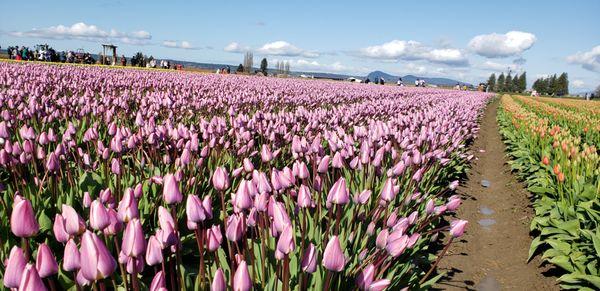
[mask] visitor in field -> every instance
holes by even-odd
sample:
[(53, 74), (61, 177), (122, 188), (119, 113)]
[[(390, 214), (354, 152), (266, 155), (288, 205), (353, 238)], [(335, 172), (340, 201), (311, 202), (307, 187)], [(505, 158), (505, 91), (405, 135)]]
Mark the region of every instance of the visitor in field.
[(400, 86), (404, 86), (402, 79), (403, 78), (399, 78), (397, 82), (397, 85)]

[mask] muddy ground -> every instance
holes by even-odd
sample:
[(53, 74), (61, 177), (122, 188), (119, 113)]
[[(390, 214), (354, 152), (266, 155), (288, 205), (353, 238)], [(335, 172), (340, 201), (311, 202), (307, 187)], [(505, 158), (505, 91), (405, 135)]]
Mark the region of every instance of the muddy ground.
[(546, 266), (542, 266), (538, 257), (527, 263), (528, 250), (532, 239), (529, 234), (529, 225), (534, 213), (530, 206), (530, 195), (511, 173), (506, 161), (505, 148), (500, 136), (496, 119), (499, 100), (494, 100), (486, 109), (482, 120), (480, 132), (472, 147), (476, 160), (474, 160), (466, 181), (462, 182), (458, 190), (463, 199), (463, 203), (457, 212), (456, 217), (470, 221), (466, 233), (459, 241), (454, 242), (440, 263), (438, 271), (448, 273), (435, 287), (444, 290), (559, 290), (554, 277), (549, 272)]

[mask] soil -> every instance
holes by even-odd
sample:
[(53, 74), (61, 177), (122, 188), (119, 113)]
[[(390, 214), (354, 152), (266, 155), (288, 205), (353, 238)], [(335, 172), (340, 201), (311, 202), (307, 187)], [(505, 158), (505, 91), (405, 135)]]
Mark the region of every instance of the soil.
[(440, 263), (438, 272), (446, 272), (445, 276), (435, 287), (436, 289), (451, 290), (560, 290), (548, 266), (542, 266), (539, 257), (533, 258), (528, 264), (527, 260), (529, 247), (532, 239), (529, 234), (529, 225), (533, 216), (533, 211), (530, 206), (530, 194), (512, 174), (506, 162), (505, 147), (500, 136), (496, 119), (499, 100), (497, 99), (488, 105), (482, 118), (480, 132), (471, 149), (475, 155), (470, 172), (457, 191), (464, 201), (457, 211), (456, 216), (469, 221), (465, 235), (451, 245), (447, 254)]

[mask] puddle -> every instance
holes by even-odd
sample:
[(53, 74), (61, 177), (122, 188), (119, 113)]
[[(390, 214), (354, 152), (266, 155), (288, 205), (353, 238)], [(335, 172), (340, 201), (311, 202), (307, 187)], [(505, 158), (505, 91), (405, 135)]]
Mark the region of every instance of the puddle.
[(486, 187), (490, 187), (491, 184), (490, 181), (486, 180), (482, 180), (481, 183), (482, 186), (488, 188)]
[(496, 223), (496, 220), (494, 219), (489, 219), (485, 218), (487, 219), (482, 219), (478, 221), (478, 224), (482, 226), (483, 228), (488, 230), (492, 228), (490, 227)]
[(501, 286), (499, 282), (494, 278), (490, 276), (486, 276), (475, 286), (477, 291), (496, 291), (501, 290)]
[(491, 215), (495, 213), (495, 211), (493, 209), (489, 208), (486, 206), (480, 206), (479, 211), (481, 214), (486, 215)]

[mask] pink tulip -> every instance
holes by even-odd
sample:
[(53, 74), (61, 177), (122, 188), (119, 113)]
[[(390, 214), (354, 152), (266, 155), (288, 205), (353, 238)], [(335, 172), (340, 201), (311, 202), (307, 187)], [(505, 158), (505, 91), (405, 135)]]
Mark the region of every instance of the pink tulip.
[(327, 173), (329, 164), (330, 158), (328, 155), (325, 155), (320, 161), (317, 168), (317, 172), (322, 174)]
[(73, 239), (69, 239), (65, 246), (62, 265), (64, 270), (70, 272), (78, 270), (80, 267), (80, 254), (76, 244)]
[(162, 251), (161, 244), (157, 238), (154, 235), (149, 238), (145, 256), (146, 262), (149, 266), (151, 266), (159, 264), (163, 262), (163, 256)]
[(126, 257), (126, 269), (127, 273), (132, 274), (138, 274), (144, 271), (144, 258), (145, 257), (141, 256), (138, 258), (130, 257)]
[(316, 271), (317, 265), (317, 251), (313, 243), (310, 243), (304, 253), (301, 262), (301, 267), (304, 272), (309, 273), (313, 273)]
[(64, 223), (64, 219), (61, 214), (56, 214), (55, 217), (53, 225), (53, 232), (55, 237), (58, 242), (65, 243), (69, 240), (70, 235), (66, 232), (66, 229)]
[(133, 191), (125, 191), (124, 195), (119, 203), (117, 210), (119, 220), (126, 223), (135, 218), (139, 218), (138, 202), (135, 198)]
[(82, 237), (80, 252), (81, 271), (84, 278), (90, 281), (93, 281), (106, 278), (114, 272), (116, 268), (116, 262), (102, 241), (98, 237), (97, 235), (87, 230)]
[(202, 200), (201, 202), (197, 195), (189, 195), (187, 196), (186, 205), (186, 213), (187, 219), (188, 221), (197, 222), (201, 222), (207, 219), (207, 214), (202, 204)]
[(375, 276), (375, 272), (376, 270), (374, 265), (373, 264), (369, 264), (360, 272), (356, 279), (356, 283), (361, 290), (367, 290), (368, 288), (371, 284)]
[(390, 285), (391, 281), (388, 279), (381, 279), (371, 283), (371, 284), (368, 289), (368, 291), (380, 291), (384, 290)]
[(173, 174), (166, 174), (163, 178), (163, 197), (164, 201), (168, 204), (178, 204), (183, 200), (183, 196), (180, 191), (178, 183)]
[(167, 291), (166, 286), (166, 280), (163, 271), (158, 271), (155, 275), (153, 279), (149, 288), (150, 291)]
[(380, 249), (384, 249), (387, 243), (387, 240), (389, 235), (389, 231), (386, 229), (382, 229), (384, 230), (380, 231), (376, 239), (376, 247)]
[(58, 273), (58, 265), (56, 260), (49, 247), (44, 243), (39, 245), (36, 258), (36, 268), (38, 272), (40, 277), (44, 278)]
[(248, 268), (246, 263), (243, 259), (239, 264), (235, 272), (233, 283), (233, 290), (236, 291), (247, 291), (251, 290), (253, 286), (252, 280), (249, 275)]
[(37, 234), (39, 230), (39, 225), (35, 217), (35, 213), (29, 200), (22, 199), (13, 203), (13, 209), (11, 214), (10, 223), (11, 230), (14, 235), (18, 237), (25, 238), (31, 237)]
[(107, 211), (109, 219), (109, 224), (104, 230), (104, 234), (109, 235), (116, 235), (116, 234), (121, 232), (123, 228), (123, 223), (118, 219), (118, 215), (116, 211), (114, 209), (110, 208)]
[(68, 205), (64, 204), (62, 206), (62, 215), (65, 221), (65, 228), (67, 233), (71, 235), (78, 235), (82, 234), (85, 230), (86, 226), (84, 221), (74, 208)]
[(388, 252), (392, 257), (396, 257), (402, 254), (407, 247), (408, 243), (408, 239), (409, 239), (407, 235), (402, 235), (401, 232), (395, 232), (389, 235), (387, 242), (386, 249)]
[(299, 189), (297, 199), (297, 203), (298, 207), (303, 208), (308, 208), (312, 207), (312, 201), (309, 187), (305, 185), (301, 185)]
[(215, 273), (211, 286), (211, 291), (225, 291), (227, 290), (227, 286), (224, 274), (221, 268), (218, 268)]
[(216, 225), (206, 230), (206, 241), (207, 249), (211, 252), (213, 252), (220, 248), (220, 246), (222, 242), (222, 235), (220, 225)]
[(107, 227), (110, 223), (110, 219), (108, 211), (100, 201), (99, 199), (92, 201), (90, 208), (90, 215), (89, 217), (90, 227), (95, 230), (102, 230)]
[(143, 231), (140, 221), (136, 218), (129, 221), (125, 229), (122, 242), (121, 251), (126, 255), (130, 257), (137, 258), (138, 256), (143, 255), (146, 249), (146, 242)]
[(6, 268), (4, 274), (3, 283), (5, 287), (10, 288), (18, 288), (21, 280), (21, 278), (27, 263), (27, 261), (23, 252), (22, 249), (16, 246), (13, 246), (8, 257), (8, 260), (6, 264)]
[(434, 200), (430, 199), (426, 202), (426, 207), (425, 207), (427, 215), (429, 215), (433, 213), (434, 211), (435, 204)]
[(237, 241), (242, 238), (245, 233), (245, 227), (243, 219), (243, 215), (241, 212), (240, 214), (236, 214), (229, 216), (227, 223), (226, 235), (227, 239), (234, 242)]
[(356, 193), (353, 198), (353, 202), (359, 204), (363, 205), (367, 203), (370, 198), (371, 194), (372, 194), (371, 190), (366, 189), (359, 193)]
[(35, 267), (31, 264), (27, 264), (23, 271), (23, 272), (18, 289), (20, 291), (40, 291), (47, 290)]
[(340, 245), (340, 242), (337, 236), (332, 236), (327, 244), (323, 254), (322, 265), (328, 270), (336, 272), (341, 272), (344, 268), (346, 263), (346, 259)]
[(288, 224), (284, 229), (280, 236), (278, 240), (276, 249), (283, 254), (287, 255), (295, 249), (294, 236), (294, 230), (291, 224)]
[(449, 201), (446, 205), (447, 210), (450, 211), (455, 211), (459, 207), (461, 203), (461, 199), (460, 198), (450, 199)]
[(455, 238), (461, 237), (463, 234), (468, 223), (466, 220), (455, 220), (451, 222), (450, 234)]
[(345, 178), (341, 177), (334, 184), (330, 190), (328, 195), (327, 197), (327, 201), (333, 204), (344, 205), (342, 204), (347, 204), (349, 201), (349, 197), (348, 190), (346, 184)]
[(254, 166), (250, 160), (251, 159), (245, 158), (244, 157), (243, 164), (243, 168), (245, 172), (250, 173), (254, 170)]
[(92, 202), (90, 194), (86, 191), (83, 196), (83, 204), (84, 208), (88, 208), (90, 207)]
[(251, 181), (241, 180), (235, 195), (235, 199), (234, 199), (233, 203), (237, 208), (242, 210), (250, 208), (253, 204), (253, 203), (252, 199), (248, 190), (247, 184), (251, 184), (252, 182)]
[(229, 188), (230, 184), (229, 177), (227, 171), (222, 167), (217, 167), (212, 177), (212, 181), (213, 185), (214, 188), (219, 191), (223, 191)]
[(48, 171), (49, 172), (53, 173), (58, 171), (60, 168), (60, 163), (58, 158), (54, 152), (52, 152), (48, 155), (46, 163), (46, 168)]
[(394, 185), (393, 180), (392, 178), (388, 178), (385, 183), (382, 189), (381, 195), (381, 199), (385, 201), (389, 202), (393, 201), (396, 195), (396, 194), (394, 190)]

